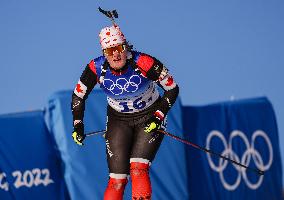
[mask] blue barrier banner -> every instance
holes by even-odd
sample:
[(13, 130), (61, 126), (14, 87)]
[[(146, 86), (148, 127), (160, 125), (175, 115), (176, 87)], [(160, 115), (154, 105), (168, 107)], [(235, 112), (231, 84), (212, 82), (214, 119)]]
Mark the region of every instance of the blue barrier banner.
[[(71, 137), (73, 129), (72, 124), (71, 101), (71, 96), (73, 91), (69, 90), (56, 93), (50, 97), (46, 111), (46, 121), (50, 131), (54, 137), (61, 155), (65, 168), (65, 180), (72, 200), (83, 200), (103, 199), (103, 195), (108, 181), (108, 170), (106, 158), (106, 148), (105, 139), (100, 135), (91, 136), (86, 139), (83, 147), (75, 144)], [(186, 147), (170, 138), (165, 137), (153, 163), (150, 170), (152, 183), (153, 195), (153, 200), (189, 199), (188, 188), (188, 177), (186, 157)], [(101, 91), (93, 90), (86, 101), (86, 105), (84, 121), (86, 133), (105, 129), (106, 119), (106, 111), (107, 103), (105, 94)], [(183, 137), (182, 126), (182, 108), (179, 98), (168, 115), (168, 131)], [(124, 199), (131, 199), (131, 179), (126, 188)]]
[(15, 200), (60, 200), (69, 199), (61, 170), (61, 161), (59, 155), (54, 148), (56, 144), (52, 141), (44, 121), (43, 112), (41, 111), (32, 111), (34, 112), (29, 112), (13, 114), (0, 115), (0, 189), (0, 199), (7, 200), (11, 199)]
[(192, 148), (188, 148), (189, 169), (189, 190), (191, 199), (205, 200), (209, 199), (214, 200), (230, 199), (234, 200), (245, 199), (254, 199), (263, 200), (272, 199), (274, 200), (281, 199), (282, 183), (282, 172), (278, 133), (275, 115), (271, 104), (266, 97), (260, 98), (220, 103), (206, 106), (194, 107), (184, 107), (184, 130), (187, 134), (187, 138), (194, 143), (212, 150), (223, 155), (252, 168), (259, 168), (265, 172), (265, 176), (260, 176), (255, 173), (213, 156), (199, 150)]

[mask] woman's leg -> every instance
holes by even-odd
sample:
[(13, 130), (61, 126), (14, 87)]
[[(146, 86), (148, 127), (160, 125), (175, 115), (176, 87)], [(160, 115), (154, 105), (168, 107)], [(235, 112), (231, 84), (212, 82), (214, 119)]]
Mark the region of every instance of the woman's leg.
[(133, 137), (133, 130), (126, 121), (122, 121), (115, 118), (109, 118), (107, 125), (106, 142), (106, 147), (107, 159), (109, 171), (109, 179), (107, 187), (104, 196), (104, 200), (122, 200), (125, 187), (127, 183), (127, 175), (129, 175), (129, 162), (131, 150), (132, 141)]
[(162, 141), (164, 135), (160, 133), (148, 134), (144, 132), (144, 127), (135, 127), (135, 134), (134, 143), (132, 149), (130, 161), (130, 173), (132, 181), (132, 200), (146, 199), (151, 199), (152, 193), (151, 183), (149, 175), (149, 169), (150, 165), (154, 158), (157, 152)]

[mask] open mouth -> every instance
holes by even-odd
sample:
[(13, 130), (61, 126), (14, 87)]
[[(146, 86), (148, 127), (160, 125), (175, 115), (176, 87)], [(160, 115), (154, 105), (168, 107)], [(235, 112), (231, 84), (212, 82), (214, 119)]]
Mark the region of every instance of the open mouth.
[(117, 62), (121, 60), (121, 58), (117, 58), (119, 59), (115, 59), (112, 61)]

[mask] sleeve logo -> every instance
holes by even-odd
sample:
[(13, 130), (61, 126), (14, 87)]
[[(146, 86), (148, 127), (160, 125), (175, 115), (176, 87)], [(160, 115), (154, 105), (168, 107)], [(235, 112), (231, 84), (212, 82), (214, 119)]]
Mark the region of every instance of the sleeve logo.
[(83, 99), (84, 95), (85, 96), (87, 89), (87, 87), (79, 80), (74, 91), (75, 94), (82, 99)]
[(163, 89), (167, 91), (172, 89), (176, 87), (176, 84), (173, 78), (170, 74), (168, 74), (163, 78), (165, 79), (160, 80), (160, 83), (163, 88)]

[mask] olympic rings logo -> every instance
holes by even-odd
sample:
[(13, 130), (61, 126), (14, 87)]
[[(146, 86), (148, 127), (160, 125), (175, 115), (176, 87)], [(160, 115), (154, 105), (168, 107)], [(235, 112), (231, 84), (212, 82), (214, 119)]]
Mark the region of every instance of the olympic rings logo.
[[(254, 132), (251, 139), (251, 144), (248, 139), (244, 133), (238, 130), (233, 131), (230, 135), (228, 144), (223, 134), (219, 131), (213, 130), (208, 134), (206, 141), (206, 148), (210, 150), (210, 146), (212, 138), (215, 137), (219, 138), (222, 142), (224, 146), (224, 150), (221, 155), (241, 163), (242, 164), (248, 166), (252, 160), (257, 168), (264, 171), (268, 170), (271, 167), (273, 159), (273, 150), (271, 142), (269, 138), (265, 132), (261, 130), (258, 130)], [(233, 164), (234, 169), (236, 169), (238, 173), (236, 180), (233, 184), (229, 184), (226, 180), (224, 176), (224, 171), (228, 164), (228, 160), (219, 159), (218, 165), (215, 165), (212, 160), (211, 155), (207, 154), (208, 161), (210, 166), (214, 171), (218, 172), (221, 181), (225, 189), (232, 191), (236, 189), (239, 185), (242, 177), (244, 181), (249, 188), (255, 190), (261, 185), (263, 180), (263, 176), (259, 176), (257, 182), (253, 183), (248, 177), (246, 173), (246, 169), (239, 166)], [(262, 137), (267, 145), (269, 153), (269, 159), (267, 163), (264, 163), (263, 159), (259, 151), (255, 149), (255, 143), (257, 137)], [(232, 147), (233, 138), (240, 137), (244, 143), (247, 148), (240, 158), (233, 150)]]
[(113, 80), (109, 79), (104, 79), (103, 86), (110, 91), (115, 95), (119, 95), (123, 93), (124, 91), (129, 92), (135, 92), (138, 90), (139, 86), (141, 83), (141, 78), (137, 75), (132, 75), (128, 80), (125, 78), (119, 78), (114, 82)]

